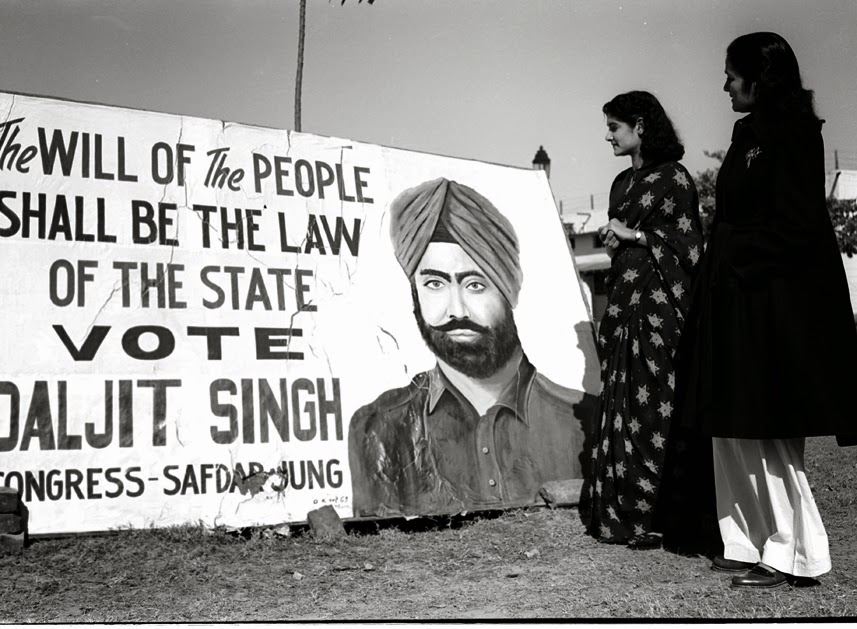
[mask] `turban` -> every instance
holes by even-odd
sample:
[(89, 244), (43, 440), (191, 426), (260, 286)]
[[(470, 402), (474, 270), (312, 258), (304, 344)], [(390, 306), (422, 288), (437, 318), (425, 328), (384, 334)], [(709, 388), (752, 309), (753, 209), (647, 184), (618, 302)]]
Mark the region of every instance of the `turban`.
[(408, 277), (412, 279), (430, 241), (455, 242), (471, 257), (481, 270), (498, 288), (512, 307), (516, 306), (523, 276), (519, 261), (519, 249), (516, 234), (511, 224), (494, 206), (490, 201), (471, 188), (441, 177), (406, 190), (392, 202), (390, 232), (396, 258)]

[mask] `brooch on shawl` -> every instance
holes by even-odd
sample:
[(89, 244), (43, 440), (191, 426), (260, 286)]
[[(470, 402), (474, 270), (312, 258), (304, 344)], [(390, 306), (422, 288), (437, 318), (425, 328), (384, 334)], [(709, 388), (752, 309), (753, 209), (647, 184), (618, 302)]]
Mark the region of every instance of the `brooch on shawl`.
[(755, 147), (747, 152), (746, 156), (747, 168), (749, 168), (753, 159), (760, 155), (762, 151), (760, 147)]

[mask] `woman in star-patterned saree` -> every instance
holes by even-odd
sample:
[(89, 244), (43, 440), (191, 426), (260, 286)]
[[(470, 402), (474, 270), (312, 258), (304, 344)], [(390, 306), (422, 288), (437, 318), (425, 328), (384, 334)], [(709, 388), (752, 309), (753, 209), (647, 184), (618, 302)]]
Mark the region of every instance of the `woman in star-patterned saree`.
[(588, 472), (581, 499), (581, 513), (589, 533), (600, 540), (639, 546), (658, 545), (661, 536), (653, 529), (654, 510), (662, 478), (674, 405), (675, 377), (674, 359), (689, 301), (692, 279), (703, 249), (697, 190), (687, 170), (678, 161), (685, 151), (668, 116), (654, 96), (646, 92), (630, 92), (615, 97), (603, 107), (608, 129), (607, 137), (616, 156), (629, 156), (633, 165), (615, 178), (610, 193), (609, 223), (599, 231), (612, 261), (608, 281), (608, 305), (598, 331), (598, 347), (601, 364), (602, 389), (589, 433)]

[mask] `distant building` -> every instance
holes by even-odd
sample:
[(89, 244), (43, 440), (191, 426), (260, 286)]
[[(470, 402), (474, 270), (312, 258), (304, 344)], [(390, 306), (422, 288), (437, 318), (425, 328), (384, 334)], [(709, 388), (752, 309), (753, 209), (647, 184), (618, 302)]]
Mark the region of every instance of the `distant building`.
[(607, 272), (610, 268), (611, 260), (600, 240), (597, 230), (608, 222), (608, 210), (605, 208), (564, 214), (560, 216), (573, 253), (577, 269), (588, 290), (587, 296), (593, 319), (597, 325), (600, 321), (607, 306), (607, 291), (605, 283)]

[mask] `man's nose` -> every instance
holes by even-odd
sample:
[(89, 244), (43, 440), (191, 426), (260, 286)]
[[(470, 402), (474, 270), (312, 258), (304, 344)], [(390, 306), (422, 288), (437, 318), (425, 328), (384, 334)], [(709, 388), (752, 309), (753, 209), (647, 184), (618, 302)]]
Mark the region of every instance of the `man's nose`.
[(449, 300), (447, 311), (448, 316), (452, 318), (464, 318), (470, 316), (460, 288), (455, 287), (450, 291)]

